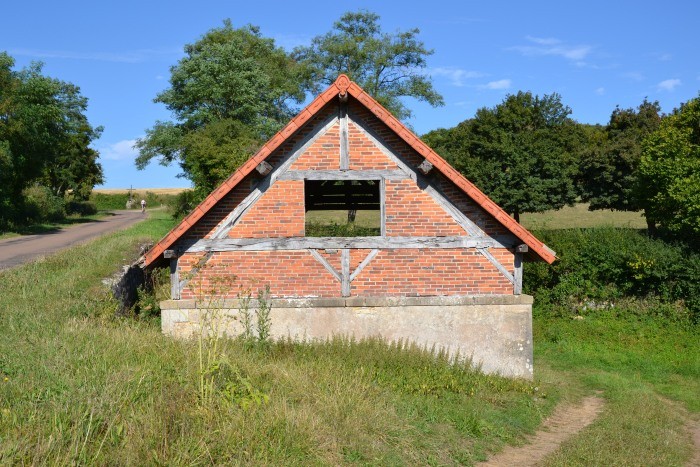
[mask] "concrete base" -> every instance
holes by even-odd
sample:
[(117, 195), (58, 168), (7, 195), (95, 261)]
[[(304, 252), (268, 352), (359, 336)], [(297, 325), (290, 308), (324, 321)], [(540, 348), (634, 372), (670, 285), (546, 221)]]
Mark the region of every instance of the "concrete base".
[[(480, 295), (470, 296), (385, 298), (381, 297), (361, 297), (322, 299), (271, 299), (271, 333), (274, 338), (291, 338), (301, 340), (324, 339), (337, 335), (352, 336), (359, 338), (380, 336), (389, 341), (407, 340), (463, 358), (469, 358), (485, 372), (507, 376), (531, 379), (533, 375), (532, 315), (532, 297), (525, 295)], [(231, 336), (243, 333), (238, 300), (223, 300), (215, 305), (204, 306), (192, 300), (168, 300), (161, 303), (162, 330), (165, 334), (180, 338), (187, 338), (199, 333), (203, 321), (211, 326), (210, 318), (218, 318), (218, 332)], [(250, 312), (253, 317), (257, 302), (251, 299)]]

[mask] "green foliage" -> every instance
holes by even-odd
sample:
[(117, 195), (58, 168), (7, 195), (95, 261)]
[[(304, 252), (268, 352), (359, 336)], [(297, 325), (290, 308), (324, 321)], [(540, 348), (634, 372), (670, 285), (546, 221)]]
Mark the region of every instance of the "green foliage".
[(611, 209), (629, 211), (639, 211), (644, 207), (638, 198), (636, 191), (643, 139), (657, 129), (661, 121), (659, 102), (650, 102), (645, 99), (636, 109), (624, 109), (616, 108), (612, 113), (609, 122), (603, 130), (591, 132), (590, 141), (581, 162), (580, 183), (582, 187), (582, 200), (590, 203), (590, 209)]
[(578, 152), (585, 138), (581, 127), (568, 117), (571, 112), (570, 108), (562, 104), (560, 95), (533, 96), (530, 92), (520, 92), (507, 96), (502, 103), (493, 108), (482, 108), (477, 111), (475, 118), (462, 122), (456, 128), (431, 132), (424, 136), (424, 140), (506, 211), (519, 219), (520, 213), (545, 211), (573, 204), (576, 199), (574, 179), (578, 169)]
[(587, 229), (537, 231), (536, 236), (556, 251), (560, 259), (551, 266), (539, 263), (528, 263), (524, 275), (524, 287), (527, 293), (533, 294), (539, 303), (562, 307), (568, 313), (598, 308), (607, 308), (628, 297), (651, 298), (660, 302), (644, 309), (648, 312), (669, 315), (670, 319), (683, 321), (688, 318), (688, 310), (694, 320), (700, 320), (700, 283), (696, 280), (700, 275), (700, 255), (681, 245), (672, 245), (630, 229), (597, 228)]
[(402, 32), (388, 33), (382, 32), (377, 14), (362, 10), (343, 14), (339, 20), (335, 22), (331, 31), (323, 35), (313, 38), (310, 47), (297, 47), (294, 52), (294, 57), (306, 67), (308, 86), (312, 93), (318, 93), (322, 88), (331, 84), (340, 74), (345, 73), (398, 118), (403, 119), (411, 117), (411, 113), (399, 97), (410, 97), (437, 106), (444, 105), (443, 98), (433, 87), (429, 77), (418, 72), (426, 67), (426, 58), (434, 52), (425, 48), (423, 42), (418, 39), (419, 30), (415, 28)]
[[(134, 191), (131, 194), (131, 199), (135, 201), (131, 209), (140, 209), (140, 200), (145, 199), (149, 208), (158, 207), (163, 205), (167, 206), (172, 210), (177, 204), (178, 197), (191, 193), (191, 190), (185, 190), (177, 195), (167, 194), (160, 194), (149, 191), (144, 192)], [(114, 193), (107, 193), (93, 192), (90, 197), (90, 202), (95, 205), (97, 209), (101, 211), (120, 210), (126, 209), (126, 205), (130, 195), (128, 192)]]
[(97, 214), (98, 210), (96, 204), (90, 201), (81, 201), (71, 200), (66, 203), (66, 214), (71, 215), (89, 216)]
[(333, 221), (329, 222), (322, 222), (307, 222), (305, 226), (305, 235), (308, 237), (350, 237), (373, 236), (379, 236), (381, 233), (381, 227), (376, 227), (364, 226), (356, 224), (355, 222), (339, 223)]
[(50, 189), (39, 185), (35, 185), (24, 190), (22, 194), (24, 201), (23, 212), (26, 217), (24, 223), (34, 223), (48, 221), (61, 221), (66, 215), (65, 203), (62, 197), (55, 196)]
[(186, 56), (171, 68), (170, 87), (156, 97), (155, 102), (164, 104), (174, 115), (176, 122), (157, 122), (136, 145), (140, 153), (136, 165), (141, 170), (155, 157), (164, 165), (179, 161), (186, 177), (194, 182), (195, 189), (203, 193), (208, 193), (227, 177), (294, 114), (291, 103), (303, 101), (304, 95), (300, 83), (299, 66), (271, 39), (262, 37), (258, 28), (250, 25), (236, 30), (227, 19), (223, 27), (210, 30), (196, 42), (185, 46)]
[[(62, 198), (68, 190), (72, 190), (76, 198), (85, 199), (94, 184), (102, 182), (102, 171), (97, 159), (100, 155), (88, 146), (98, 137), (102, 130), (91, 126), (86, 119), (87, 99), (81, 95), (78, 87), (73, 84), (43, 76), (41, 63), (34, 63), (22, 70), (13, 71), (14, 61), (7, 53), (0, 53), (0, 207), (4, 208), (11, 204), (19, 204), (23, 190), (34, 183), (39, 183), (49, 188), (55, 196)], [(3, 209), (0, 215), (0, 226), (27, 218), (17, 209)]]
[(642, 155), (639, 171), (640, 175), (637, 187), (638, 196), (643, 200), (645, 215), (650, 223), (658, 223), (661, 228), (690, 242), (700, 241), (700, 97), (688, 101), (662, 120), (660, 127), (645, 139), (642, 146)]
[(173, 201), (169, 205), (169, 210), (175, 219), (181, 219), (195, 208), (204, 198), (200, 195), (198, 191), (192, 190), (185, 190), (177, 195)]

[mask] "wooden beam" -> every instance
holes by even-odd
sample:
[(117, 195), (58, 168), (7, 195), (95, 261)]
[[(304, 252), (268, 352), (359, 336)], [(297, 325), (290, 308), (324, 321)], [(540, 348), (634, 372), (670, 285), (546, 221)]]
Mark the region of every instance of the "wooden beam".
[(332, 115), (316, 124), (310, 133), (296, 143), (290, 152), (283, 157), (281, 164), (261, 180), (257, 184), (250, 193), (219, 225), (213, 234), (211, 238), (226, 238), (233, 227), (243, 215), (278, 178), (282, 174), (286, 172), (289, 168), (315, 141), (326, 133), (337, 121), (337, 116)]
[(343, 171), (349, 170), (349, 146), (348, 129), (347, 102), (343, 102), (341, 98), (339, 113), (340, 125), (340, 170)]
[(309, 251), (313, 257), (323, 265), (325, 269), (329, 271), (337, 281), (342, 282), (341, 276), (316, 249), (310, 249)]
[(523, 253), (517, 252), (514, 255), (514, 292), (513, 290), (514, 295), (518, 295), (522, 294), (522, 288), (523, 270), (522, 265)]
[(171, 249), (168, 249), (163, 251), (163, 255), (164, 259), (169, 259), (176, 258), (177, 256), (177, 254), (175, 250)]
[(380, 234), (382, 237), (386, 237), (386, 179), (383, 177), (380, 181)]
[(418, 166), (418, 169), (425, 175), (427, 175), (433, 168), (433, 164), (431, 163), (426, 159), (424, 159), (422, 163)]
[(400, 170), (350, 170), (346, 171), (326, 170), (290, 170), (276, 178), (279, 180), (380, 180), (384, 179), (393, 180), (405, 180), (410, 178), (406, 173)]
[(180, 292), (180, 284), (178, 268), (178, 261), (177, 257), (170, 257), (170, 271), (171, 293), (171, 300), (179, 300), (181, 295)]
[(272, 251), (318, 249), (446, 249), (469, 248), (512, 248), (513, 244), (501, 243), (501, 238), (460, 236), (454, 237), (391, 237), (372, 236), (368, 237), (293, 237), (271, 238), (246, 238), (204, 239), (191, 243), (186, 250), (189, 253), (209, 251)]
[(351, 283), (355, 279), (380, 251), (379, 249), (373, 249), (358, 266), (352, 273), (349, 278)]
[(351, 292), (350, 267), (350, 249), (343, 249), (341, 252), (341, 295), (344, 297), (349, 297)]
[(257, 172), (261, 175), (264, 176), (268, 174), (272, 171), (272, 165), (265, 161), (262, 161), (256, 168)]
[(493, 265), (497, 268), (500, 273), (510, 282), (515, 286), (516, 282), (514, 277), (494, 256), (489, 252), (487, 248), (479, 248), (480, 253)]

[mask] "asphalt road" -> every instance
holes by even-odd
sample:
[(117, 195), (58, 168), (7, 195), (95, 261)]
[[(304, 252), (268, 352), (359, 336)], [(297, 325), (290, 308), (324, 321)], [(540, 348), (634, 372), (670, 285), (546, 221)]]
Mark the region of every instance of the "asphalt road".
[(61, 229), (49, 233), (16, 237), (0, 241), (0, 270), (7, 269), (56, 252), (61, 250), (90, 240), (113, 231), (124, 229), (146, 218), (138, 209), (128, 211), (113, 211), (113, 215), (98, 220)]

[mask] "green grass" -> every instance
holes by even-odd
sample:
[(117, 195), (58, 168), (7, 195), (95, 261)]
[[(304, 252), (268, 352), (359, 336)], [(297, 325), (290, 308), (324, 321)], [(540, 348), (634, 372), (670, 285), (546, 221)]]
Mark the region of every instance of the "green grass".
[[(612, 310), (589, 312), (583, 320), (534, 313), (535, 379), (533, 383), (486, 376), (465, 366), (453, 366), (412, 346), (389, 346), (375, 340), (352, 342), (338, 339), (319, 344), (280, 342), (265, 346), (251, 346), (237, 340), (221, 341), (221, 361), (215, 373), (215, 396), (203, 403), (198, 396), (199, 371), (196, 342), (162, 337), (157, 318), (114, 317), (115, 307), (101, 282), (137, 253), (140, 242), (158, 239), (173, 226), (166, 212), (152, 212), (149, 219), (133, 227), (0, 275), (0, 464), (108, 464), (401, 465), (470, 465), (509, 444), (522, 444), (525, 434), (533, 432), (556, 403), (573, 401), (599, 390), (607, 402), (601, 417), (546, 460), (546, 465), (681, 465), (690, 457), (690, 441), (683, 427), (689, 416), (700, 414), (697, 396), (700, 391), (700, 335), (696, 326)], [(244, 404), (251, 394), (266, 394), (268, 402)]]
[(685, 429), (690, 416), (696, 418), (700, 412), (700, 346), (700, 328), (688, 324), (672, 323), (660, 318), (641, 317), (616, 309), (589, 313), (581, 319), (576, 319), (539, 315), (534, 318), (535, 366), (545, 383), (568, 386), (579, 392), (601, 391), (607, 402), (605, 410), (599, 419), (548, 459), (546, 465), (682, 465), (691, 455), (691, 441)]
[[(221, 341), (224, 357), (216, 373), (216, 395), (204, 404), (198, 397), (199, 371), (196, 342), (175, 340), (162, 336), (157, 319), (114, 318), (114, 307), (100, 280), (112, 274), (146, 240), (159, 238), (173, 225), (165, 213), (152, 213), (152, 218), (132, 228), (30, 264), (0, 273), (0, 406), (0, 464), (192, 464), (333, 465), (351, 463), (435, 465), (469, 463), (535, 429), (556, 401), (556, 392), (543, 399), (530, 383), (483, 375), (465, 366), (451, 366), (417, 348), (390, 346), (377, 341), (351, 342), (339, 340), (319, 344), (279, 342), (268, 347), (250, 347), (239, 341)], [(269, 402), (241, 407), (250, 391), (267, 395)]]
[(587, 203), (581, 203), (571, 207), (565, 207), (559, 210), (540, 213), (528, 213), (521, 215), (521, 222), (527, 229), (556, 229), (581, 228), (605, 226), (618, 227), (626, 227), (636, 229), (646, 229), (646, 219), (638, 212), (632, 212), (603, 210), (589, 211)]

